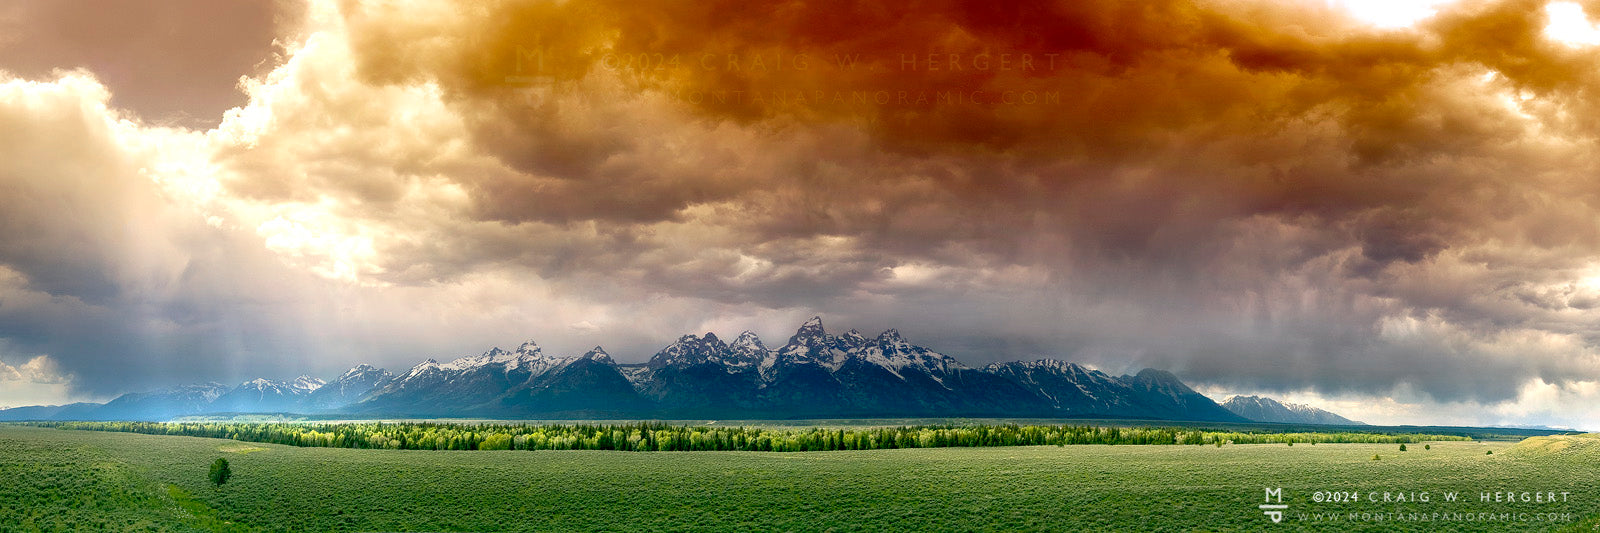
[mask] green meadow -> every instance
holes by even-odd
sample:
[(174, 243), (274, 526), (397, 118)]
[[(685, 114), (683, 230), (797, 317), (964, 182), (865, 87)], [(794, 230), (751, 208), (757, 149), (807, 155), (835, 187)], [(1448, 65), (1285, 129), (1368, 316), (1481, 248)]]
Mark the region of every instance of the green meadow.
[[(1591, 531), (1600, 512), (1600, 439), (1589, 435), (1536, 437), (1521, 441), (1463, 441), (1397, 444), (1086, 445), (780, 452), (633, 452), (578, 450), (440, 451), (301, 447), (206, 438), (0, 425), (0, 531), (1143, 531), (1216, 531), (1331, 530), (1344, 531)], [(1266, 489), (1282, 489), (1284, 523), (1272, 523), (1261, 509)], [(208, 466), (219, 457), (231, 463), (232, 479), (218, 488), (207, 479)]]

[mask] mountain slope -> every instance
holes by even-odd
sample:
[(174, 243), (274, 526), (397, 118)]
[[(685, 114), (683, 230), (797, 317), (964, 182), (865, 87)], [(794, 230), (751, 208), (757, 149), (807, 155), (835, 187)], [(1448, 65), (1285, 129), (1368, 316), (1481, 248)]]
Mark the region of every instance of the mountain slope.
[(1291, 403), (1282, 403), (1268, 397), (1248, 396), (1232, 396), (1224, 401), (1221, 406), (1238, 415), (1256, 422), (1339, 425), (1365, 425), (1360, 422), (1353, 421), (1328, 411), (1306, 405)]
[(476, 407), (499, 397), (512, 387), (523, 382), (536, 371), (543, 372), (553, 364), (536, 344), (530, 341), (522, 345), (513, 353), (495, 347), (479, 355), (458, 358), (446, 363), (430, 359), (413, 367), (409, 372), (395, 377), (369, 393), (364, 399), (345, 409), (357, 413), (373, 413), (415, 416), (447, 416), (464, 414), (463, 410)]
[(219, 383), (175, 387), (150, 392), (125, 394), (83, 414), (81, 420), (118, 420), (159, 421), (181, 416), (209, 412), (211, 403), (230, 389)]
[(1245, 420), (1191, 389), (1170, 373), (1153, 369), (1146, 369), (1133, 376), (1113, 376), (1072, 363), (1048, 359), (1029, 362), (998, 363), (985, 368), (991, 373), (1008, 378), (1043, 399), (1056, 415), (1098, 417), (1116, 417), (1239, 422)]
[(210, 402), (205, 409), (215, 412), (291, 412), (300, 410), (301, 402), (326, 383), (322, 380), (306, 376), (302, 376), (289, 382), (258, 379), (245, 382)]
[(340, 408), (355, 403), (374, 390), (383, 386), (395, 378), (392, 373), (365, 363), (351, 369), (344, 374), (307, 395), (301, 402), (301, 408), (309, 410), (327, 410)]
[(596, 346), (582, 356), (564, 361), (559, 365), (537, 375), (514, 387), (494, 403), (483, 407), (481, 411), (508, 416), (539, 416), (553, 418), (595, 418), (624, 417), (647, 411), (648, 407), (632, 384), (619, 370), (612, 358), (601, 347)]
[(5, 409), (0, 409), (0, 421), (66, 420), (84, 419), (96, 409), (100, 408), (104, 404), (81, 402), (64, 405), (28, 406)]
[(441, 363), (431, 358), (398, 375), (367, 365), (357, 366), (329, 383), (308, 376), (287, 382), (257, 379), (229, 389), (216, 384), (126, 395), (104, 405), (0, 412), (0, 417), (26, 417), (157, 420), (186, 415), (225, 412), (286, 412), (411, 417), (735, 419), (740, 418), (951, 417), (1100, 417), (1238, 422), (1246, 420), (1191, 389), (1170, 373), (1149, 368), (1131, 376), (1116, 376), (1057, 360), (1001, 363), (974, 369), (947, 355), (912, 343), (893, 328), (871, 338), (855, 330), (833, 336), (816, 316), (800, 326), (781, 347), (769, 348), (754, 332), (744, 331), (729, 344), (713, 333), (685, 335), (660, 349), (646, 363), (619, 365), (599, 346), (581, 356), (551, 356), (530, 340), (511, 352), (498, 348)]

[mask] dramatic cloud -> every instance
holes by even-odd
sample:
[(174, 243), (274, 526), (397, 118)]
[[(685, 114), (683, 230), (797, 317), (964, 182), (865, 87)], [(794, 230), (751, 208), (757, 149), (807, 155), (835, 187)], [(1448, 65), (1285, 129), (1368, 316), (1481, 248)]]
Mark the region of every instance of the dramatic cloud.
[(40, 355), (28, 359), (15, 367), (0, 360), (0, 407), (12, 407), (28, 405), (71, 403), (65, 400), (70, 397), (69, 385), (71, 381), (71, 377), (62, 373), (55, 362), (48, 356)]
[[(259, 71), (219, 59), (195, 61), (248, 78), (224, 95), (242, 102), (209, 131), (161, 126), (118, 95), (154, 94), (95, 69), (47, 74), (21, 67), (0, 86), (0, 337), (57, 360), (83, 392), (101, 396), (160, 382), (173, 365), (187, 368), (183, 381), (326, 372), (362, 361), (399, 365), (534, 337), (561, 352), (603, 343), (623, 360), (639, 360), (684, 331), (753, 329), (776, 342), (813, 312), (842, 327), (894, 328), (972, 364), (1041, 356), (1083, 361), (1114, 372), (1162, 366), (1212, 391), (1260, 392), (1372, 406), (1372, 419), (1426, 423), (1378, 412), (1380, 405), (1430, 405), (1482, 424), (1516, 419), (1591, 425), (1600, 313), (1599, 137), (1600, 54), (1582, 4), (1510, 1), (1369, 3), (1304, 1), (1008, 2), (707, 1), (692, 3), (509, 1), (470, 3), (317, 2), (279, 8), (281, 50)], [(0, 9), (0, 26), (39, 16)]]

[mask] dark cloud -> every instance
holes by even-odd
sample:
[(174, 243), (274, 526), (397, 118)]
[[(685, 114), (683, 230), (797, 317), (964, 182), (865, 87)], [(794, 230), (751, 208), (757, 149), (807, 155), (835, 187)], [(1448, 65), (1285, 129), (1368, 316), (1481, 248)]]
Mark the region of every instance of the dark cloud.
[[(643, 358), (665, 339), (708, 328), (755, 329), (777, 341), (814, 312), (843, 327), (896, 328), (973, 364), (1040, 356), (1081, 360), (1118, 373), (1156, 365), (1203, 384), (1241, 390), (1384, 396), (1405, 390), (1437, 402), (1518, 400), (1532, 382), (1566, 385), (1593, 379), (1600, 234), (1594, 156), (1597, 49), (1549, 40), (1542, 2), (1456, 2), (1411, 29), (1374, 29), (1316, 2), (868, 2), (714, 1), (683, 3), (505, 1), (467, 5), (310, 2), (281, 59), (243, 85), (248, 103), (209, 133), (131, 125), (116, 135), (96, 130), (101, 111), (72, 108), (70, 94), (56, 104), (0, 107), (19, 158), (0, 168), (0, 261), (38, 312), (12, 315), (7, 335), (81, 373), (109, 344), (49, 344), (71, 317), (105, 316), (104, 329), (137, 341), (136, 358), (174, 352), (210, 376), (288, 368), (261, 355), (353, 363), (373, 351), (393, 360), (474, 349), (524, 332), (582, 349), (601, 341), (623, 360)], [(124, 238), (128, 224), (170, 230)], [(108, 379), (87, 377), (81, 386), (110, 391)], [(126, 84), (96, 70), (120, 99)], [(223, 69), (223, 58), (194, 59)]]
[[(1204, 380), (1289, 389), (1382, 391), (1405, 382), (1440, 398), (1506, 398), (1525, 378), (1578, 379), (1587, 367), (1504, 362), (1487, 347), (1510, 330), (1582, 335), (1530, 305), (1593, 250), (1588, 188), (1573, 179), (1594, 166), (1565, 143), (1591, 134), (1575, 110), (1586, 109), (1595, 54), (1545, 39), (1539, 3), (1497, 2), (1453, 5), (1411, 30), (1377, 30), (1318, 7), (1269, 3), (1221, 6), (1179, 2), (1016, 2), (1003, 5), (949, 0), (887, 6), (856, 2), (663, 5), (503, 2), (419, 21), (382, 6), (343, 10), (358, 78), (379, 88), (431, 82), (474, 145), (502, 165), (496, 171), (447, 174), (470, 197), (470, 208), (451, 214), (449, 235), (380, 253), (401, 282), (445, 280), (488, 264), (529, 269), (545, 279), (606, 278), (651, 292), (778, 308), (804, 306), (864, 317), (862, 293), (960, 307), (983, 307), (975, 293), (1015, 289), (1017, 281), (993, 276), (1009, 268), (1038, 273), (1029, 306), (1084, 299), (1122, 310), (1131, 326), (1095, 333), (1096, 318), (1069, 306), (1025, 329), (1036, 338), (1060, 322), (1078, 323), (1091, 340), (1051, 340), (1061, 355), (1124, 365), (1161, 364)], [(962, 333), (934, 336), (958, 346), (980, 346), (973, 359), (995, 360), (1039, 353), (1039, 341), (986, 342), (971, 316), (943, 324)], [(1061, 98), (1029, 104), (898, 95), (1057, 93)], [(1383, 323), (1439, 318), (1438, 330), (1404, 342), (1383, 337)], [(1518, 250), (1566, 257), (1559, 272), (1542, 271)], [(1474, 274), (1466, 254), (1496, 256)], [(895, 274), (902, 267), (937, 271), (916, 279)], [(1516, 376), (1498, 387), (1484, 383), (1490, 375)], [(853, 68), (832, 60), (846, 54), (860, 59)]]

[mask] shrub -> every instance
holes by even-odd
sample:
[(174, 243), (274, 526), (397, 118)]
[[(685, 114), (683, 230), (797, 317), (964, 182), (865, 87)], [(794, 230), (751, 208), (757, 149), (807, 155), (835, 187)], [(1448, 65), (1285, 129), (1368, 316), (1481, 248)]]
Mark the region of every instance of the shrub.
[(1399, 445), (1399, 451), (1403, 452), (1407, 451), (1407, 446), (1403, 443)]
[(231, 475), (231, 471), (227, 459), (219, 458), (210, 465), (209, 479), (216, 485), (220, 486), (226, 482)]
[(1431, 450), (1431, 444), (1425, 444), (1425, 450)]
[(1380, 460), (1380, 456), (1378, 454), (1374, 454), (1374, 455), (1372, 458), (1372, 460), (1376, 461)]
[(900, 448), (1105, 444), (1112, 445), (1203, 444), (1216, 441), (1227, 445), (1307, 442), (1386, 443), (1394, 444), (1430, 441), (1467, 441), (1471, 438), (1446, 435), (1356, 433), (1247, 433), (1214, 430), (1152, 427), (1129, 428), (1065, 425), (932, 425), (833, 429), (815, 427), (785, 428), (681, 426), (662, 422), (552, 425), (517, 423), (259, 423), (43, 422), (30, 425), (78, 430), (121, 431), (147, 434), (223, 438), (294, 446), (423, 450), (480, 450), (503, 449), (528, 450), (719, 451), (729, 450), (779, 452)]

